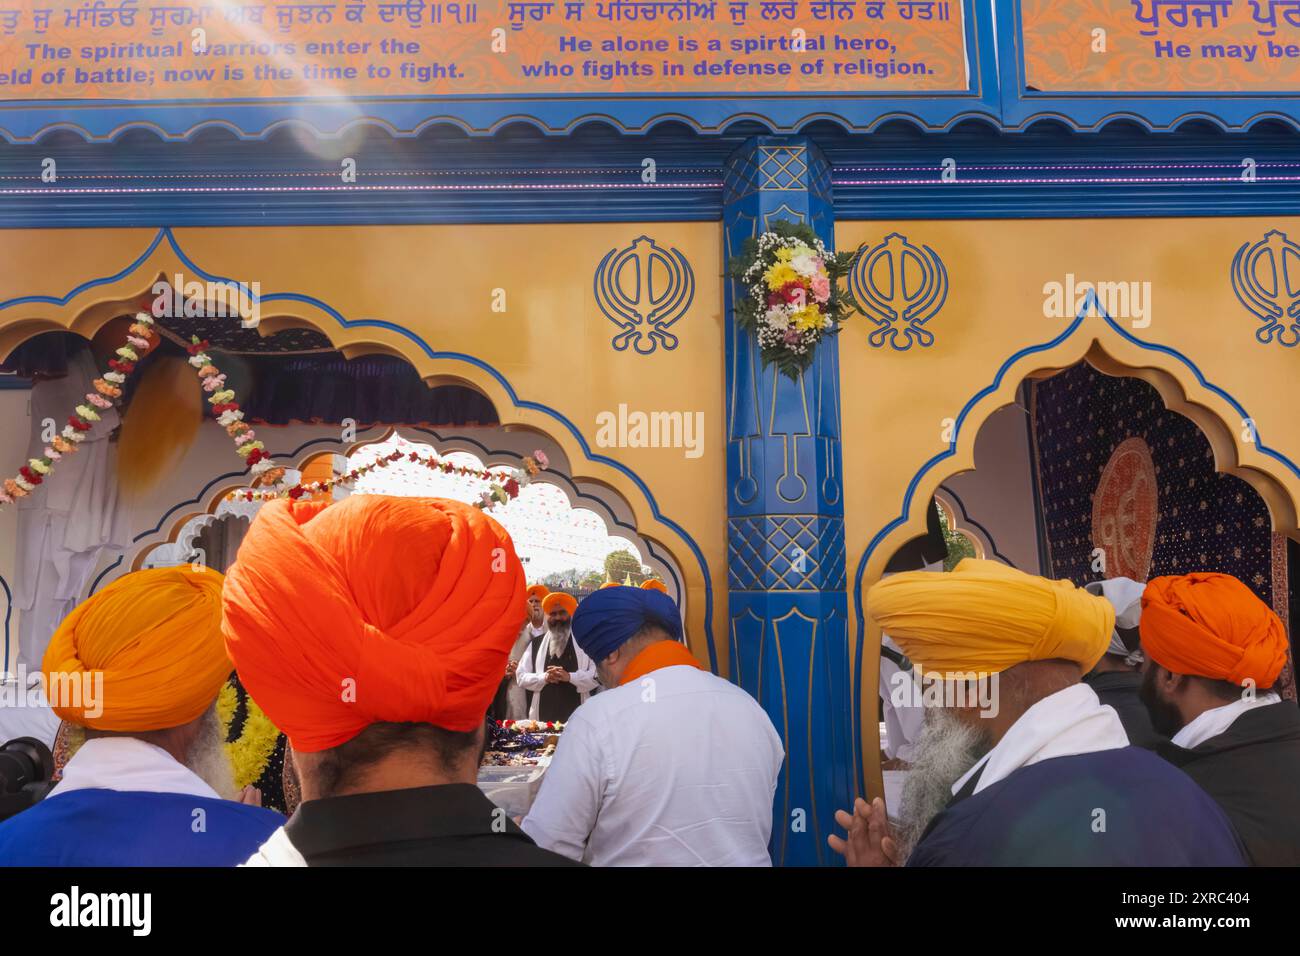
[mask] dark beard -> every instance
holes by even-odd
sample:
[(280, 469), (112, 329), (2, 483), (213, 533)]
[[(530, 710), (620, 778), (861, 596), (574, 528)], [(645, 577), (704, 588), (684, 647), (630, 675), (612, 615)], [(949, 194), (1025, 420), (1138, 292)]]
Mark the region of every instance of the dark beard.
[(1183, 728), (1182, 716), (1174, 705), (1159, 698), (1155, 684), (1155, 665), (1149, 665), (1143, 674), (1143, 679), (1139, 691), (1139, 697), (1146, 708), (1151, 719), (1152, 725), (1157, 732), (1166, 737), (1172, 737)]

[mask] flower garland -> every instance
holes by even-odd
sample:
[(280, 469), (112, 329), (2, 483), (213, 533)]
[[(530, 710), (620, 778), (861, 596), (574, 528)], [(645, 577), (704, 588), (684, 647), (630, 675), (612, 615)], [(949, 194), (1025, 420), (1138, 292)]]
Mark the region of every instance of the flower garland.
[(249, 695), (246, 699), (246, 715), (240, 736), (234, 741), (228, 741), (238, 703), (238, 696), (234, 683), (228, 681), (220, 690), (216, 703), (216, 708), (226, 742), (224, 746), (231, 763), (235, 784), (240, 789), (256, 782), (263, 774), (278, 742), (279, 732)]
[(139, 361), (154, 346), (151, 342), (153, 319), (144, 311), (138, 312), (129, 328), (126, 343), (116, 350), (116, 358), (108, 360), (109, 370), (92, 382), (94, 391), (87, 393), (85, 403), (76, 406), (61, 432), (44, 447), (42, 456), (29, 459), (16, 476), (4, 480), (0, 496), (0, 505), (8, 504), (33, 492), (51, 473), (55, 464), (65, 455), (75, 453), (88, 432), (101, 418), (100, 411), (113, 408), (122, 396), (122, 386)]
[(506, 472), (493, 472), (489, 470), (454, 465), (434, 455), (422, 456), (415, 452), (404, 453), (395, 451), (329, 479), (277, 489), (246, 489), (230, 492), (226, 500), (262, 501), (283, 498), (295, 499), (330, 491), (337, 485), (350, 484), (378, 468), (384, 468), (403, 459), (443, 473), (477, 478), (490, 482), (489, 488), (473, 504), (483, 510), (491, 510), (517, 497), (521, 488), (526, 487), (538, 473), (548, 467), (549, 461), (544, 452), (537, 450), (532, 455), (523, 457), (523, 467)]
[(226, 375), (220, 372), (205, 350), (211, 346), (208, 341), (192, 336), (187, 351), (190, 356), (188, 363), (195, 368), (217, 421), (234, 441), (238, 453), (254, 476), (263, 476), (266, 481), (273, 484), (284, 476), (284, 469), (274, 465), (262, 442), (256, 438), (256, 432), (243, 420), (244, 414), (236, 400), (234, 390), (226, 388)]
[(775, 364), (780, 372), (794, 381), (811, 364), (816, 347), (826, 335), (835, 335), (854, 304), (850, 294), (838, 287), (837, 280), (847, 275), (859, 251), (830, 254), (809, 225), (781, 220), (774, 222), (772, 229), (746, 241), (742, 255), (732, 260), (729, 275), (743, 286), (746, 294), (737, 298), (733, 309), (741, 328), (756, 332), (764, 365)]

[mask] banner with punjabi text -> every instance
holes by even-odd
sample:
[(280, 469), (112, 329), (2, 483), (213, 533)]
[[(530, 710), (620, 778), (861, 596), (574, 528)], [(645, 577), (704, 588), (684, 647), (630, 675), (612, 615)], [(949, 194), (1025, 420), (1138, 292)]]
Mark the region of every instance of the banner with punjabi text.
[(963, 0), (510, 0), (271, 2), (232, 0), (0, 0), (0, 101), (185, 101), (477, 96), (508, 98), (547, 95), (759, 96), (822, 93), (963, 93), (972, 88)]
[(1255, 93), (1300, 92), (1300, 0), (1020, 0), (1025, 83), (1034, 93)]

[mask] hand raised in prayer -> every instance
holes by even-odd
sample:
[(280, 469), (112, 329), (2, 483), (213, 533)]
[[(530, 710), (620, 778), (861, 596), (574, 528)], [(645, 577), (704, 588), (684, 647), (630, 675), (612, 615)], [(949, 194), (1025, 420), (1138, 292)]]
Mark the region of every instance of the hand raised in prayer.
[(873, 867), (896, 866), (900, 863), (898, 847), (889, 825), (884, 802), (878, 797), (869, 804), (859, 796), (855, 802), (853, 814), (842, 810), (835, 812), (836, 823), (847, 831), (847, 839), (833, 834), (828, 837), (828, 843), (832, 850), (845, 857), (848, 866)]
[(247, 805), (261, 807), (262, 805), (262, 795), (260, 790), (251, 784), (244, 787), (237, 796), (236, 802)]
[(555, 683), (562, 682), (570, 682), (570, 674), (564, 668), (557, 666), (551, 666), (547, 672), (548, 680)]

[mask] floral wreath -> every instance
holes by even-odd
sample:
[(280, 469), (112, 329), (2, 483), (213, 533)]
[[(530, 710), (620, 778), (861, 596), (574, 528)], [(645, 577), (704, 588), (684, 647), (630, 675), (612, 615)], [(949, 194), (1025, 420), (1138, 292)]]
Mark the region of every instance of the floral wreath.
[(809, 225), (779, 220), (760, 236), (747, 239), (742, 254), (732, 261), (728, 274), (744, 288), (734, 305), (737, 322), (744, 330), (756, 332), (764, 366), (772, 365), (793, 381), (811, 365), (816, 348), (825, 336), (837, 334), (843, 321), (855, 306), (851, 294), (840, 288), (837, 281), (847, 275), (860, 251), (830, 253)]

